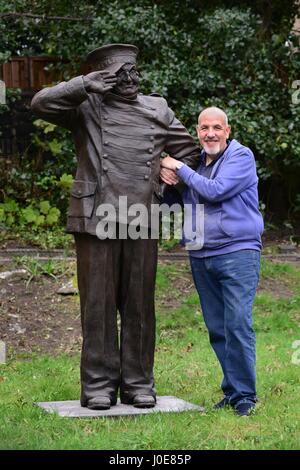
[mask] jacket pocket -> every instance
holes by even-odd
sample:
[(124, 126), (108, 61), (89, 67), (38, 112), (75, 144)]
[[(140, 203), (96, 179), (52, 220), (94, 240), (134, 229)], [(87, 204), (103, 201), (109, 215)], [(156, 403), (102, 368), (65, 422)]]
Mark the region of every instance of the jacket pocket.
[(94, 182), (75, 180), (72, 187), (71, 192), (70, 204), (68, 214), (71, 217), (83, 217), (90, 218), (93, 212), (95, 201), (95, 192), (98, 183)]
[(221, 215), (221, 211), (213, 212), (207, 212), (204, 210), (205, 215), (204, 218), (204, 242), (205, 246), (210, 247), (216, 247), (225, 243), (230, 238), (230, 234), (225, 231), (222, 224)]
[(225, 218), (223, 213), (220, 213), (220, 216), (218, 220), (218, 225), (220, 230), (226, 237), (230, 237), (234, 236), (234, 232), (233, 234), (232, 229), (233, 227), (231, 226), (229, 221), (226, 221), (226, 224), (225, 222)]

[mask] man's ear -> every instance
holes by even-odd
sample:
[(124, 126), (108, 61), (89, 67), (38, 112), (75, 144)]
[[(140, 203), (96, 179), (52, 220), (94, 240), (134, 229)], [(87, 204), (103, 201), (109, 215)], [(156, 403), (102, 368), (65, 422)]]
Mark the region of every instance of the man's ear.
[(228, 125), (226, 131), (226, 137), (228, 138), (231, 132), (231, 127), (232, 126)]

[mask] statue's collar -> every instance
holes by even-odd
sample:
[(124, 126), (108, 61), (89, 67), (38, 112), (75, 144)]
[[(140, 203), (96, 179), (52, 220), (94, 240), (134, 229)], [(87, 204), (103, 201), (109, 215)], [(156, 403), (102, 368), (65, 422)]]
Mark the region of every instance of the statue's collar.
[(132, 106), (140, 104), (139, 103), (139, 98), (138, 100), (139, 94), (138, 94), (136, 98), (130, 99), (124, 97), (117, 94), (111, 93), (113, 92), (109, 92), (104, 95), (104, 100), (107, 104), (109, 103), (113, 104), (114, 103), (125, 103)]

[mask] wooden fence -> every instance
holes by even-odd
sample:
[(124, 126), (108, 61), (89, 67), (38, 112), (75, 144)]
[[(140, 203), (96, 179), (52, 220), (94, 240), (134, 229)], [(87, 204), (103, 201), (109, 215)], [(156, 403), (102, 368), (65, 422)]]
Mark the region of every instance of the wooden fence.
[(0, 72), (1, 78), (5, 83), (7, 88), (19, 88), (23, 90), (25, 89), (38, 90), (51, 83), (56, 80), (61, 80), (61, 73), (51, 70), (47, 70), (47, 67), (51, 64), (58, 63), (59, 59), (54, 57), (40, 56), (26, 56), (22, 57), (14, 57), (8, 62), (2, 65)]
[(58, 58), (45, 56), (28, 56), (20, 57), (16, 56), (6, 63), (0, 66), (0, 79), (4, 81), (6, 88), (16, 88), (21, 89), (21, 98), (11, 105), (9, 111), (4, 113), (0, 113), (0, 157), (8, 157), (12, 155), (23, 155), (31, 145), (31, 134), (34, 130), (32, 122), (33, 117), (30, 108), (30, 102), (35, 93), (39, 90), (55, 81), (60, 81), (63, 79), (62, 74), (57, 68), (48, 70), (50, 64), (55, 64), (60, 61)]

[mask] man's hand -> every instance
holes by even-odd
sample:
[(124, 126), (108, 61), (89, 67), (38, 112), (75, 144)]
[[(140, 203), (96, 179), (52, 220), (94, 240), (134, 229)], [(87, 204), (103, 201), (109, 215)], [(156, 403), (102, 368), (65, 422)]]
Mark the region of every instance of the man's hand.
[(160, 172), (160, 177), (163, 182), (169, 185), (176, 185), (179, 181), (179, 179), (174, 171), (166, 168), (162, 168), (162, 166)]
[(97, 72), (92, 72), (84, 76), (83, 79), (84, 85), (87, 92), (90, 93), (90, 92), (95, 93), (104, 94), (110, 90), (116, 85), (117, 81), (116, 75), (107, 71), (95, 71)]

